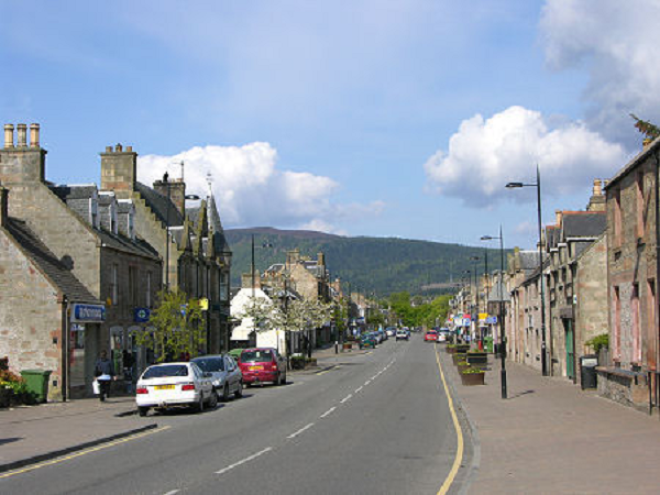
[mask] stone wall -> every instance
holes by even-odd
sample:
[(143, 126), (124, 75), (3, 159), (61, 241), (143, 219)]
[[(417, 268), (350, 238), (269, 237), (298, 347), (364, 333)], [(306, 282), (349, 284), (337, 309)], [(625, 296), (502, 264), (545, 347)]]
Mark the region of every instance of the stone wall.
[(27, 369), (51, 370), (48, 395), (48, 400), (60, 400), (62, 396), (62, 326), (64, 309), (57, 299), (57, 293), (53, 286), (35, 265), (27, 258), (6, 231), (0, 228), (0, 356), (8, 356), (11, 370), (17, 372)]

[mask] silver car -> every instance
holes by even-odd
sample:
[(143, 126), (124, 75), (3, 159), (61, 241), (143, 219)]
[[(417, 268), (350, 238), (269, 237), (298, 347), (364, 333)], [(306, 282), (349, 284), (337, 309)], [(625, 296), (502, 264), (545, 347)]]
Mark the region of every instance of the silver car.
[(224, 401), (228, 401), (230, 396), (237, 398), (243, 397), (243, 382), (241, 370), (231, 356), (227, 354), (221, 355), (210, 355), (194, 358), (191, 362), (195, 363), (202, 371), (211, 373), (213, 381), (214, 388), (219, 398)]

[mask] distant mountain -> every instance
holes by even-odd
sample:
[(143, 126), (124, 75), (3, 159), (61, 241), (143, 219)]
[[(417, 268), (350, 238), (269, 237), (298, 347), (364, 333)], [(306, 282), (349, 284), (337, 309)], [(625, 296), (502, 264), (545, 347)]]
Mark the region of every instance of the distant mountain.
[[(262, 272), (273, 263), (284, 263), (287, 251), (298, 248), (301, 254), (315, 259), (320, 251), (325, 254), (326, 263), (333, 279), (338, 277), (351, 284), (351, 289), (370, 294), (374, 293), (379, 297), (406, 290), (412, 294), (434, 294), (452, 291), (452, 286), (461, 282), (461, 276), (467, 278), (466, 271), (476, 269), (480, 276), (484, 271), (484, 248), (396, 238), (347, 237), (312, 231), (293, 231), (262, 227), (261, 228), (224, 230), (233, 253), (232, 268), (232, 286), (239, 286), (241, 273), (251, 273), (251, 236), (255, 238), (255, 270)], [(500, 254), (498, 249), (487, 249), (489, 272), (499, 267)], [(479, 257), (478, 261), (471, 260), (475, 256)], [(429, 285), (438, 287), (427, 289)]]

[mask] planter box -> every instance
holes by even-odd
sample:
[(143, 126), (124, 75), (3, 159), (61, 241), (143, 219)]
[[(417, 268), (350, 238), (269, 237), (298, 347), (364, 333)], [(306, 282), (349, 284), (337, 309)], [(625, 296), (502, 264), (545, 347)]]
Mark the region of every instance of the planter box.
[(466, 361), (466, 354), (464, 353), (453, 353), (452, 355), (453, 363), (456, 365), (459, 363), (457, 362)]
[(455, 348), (456, 350), (456, 352), (463, 353), (468, 352), (470, 349), (470, 344), (456, 344)]
[(462, 374), (463, 371), (468, 369), (472, 366), (469, 364), (465, 364), (463, 365), (457, 364), (457, 372), (458, 370), (459, 374)]
[(461, 373), (461, 378), (462, 384), (466, 386), (481, 385), (485, 385), (485, 372), (481, 373)]
[(452, 347), (447, 346), (446, 348), (446, 352), (450, 354), (456, 353), (454, 352), (456, 351), (455, 347), (452, 346)]
[(467, 353), (467, 362), (471, 364), (478, 365), (487, 365), (488, 361), (488, 357), (487, 353), (483, 352), (485, 353)]
[(342, 345), (342, 350), (347, 351), (351, 351), (352, 349), (352, 342), (344, 342)]

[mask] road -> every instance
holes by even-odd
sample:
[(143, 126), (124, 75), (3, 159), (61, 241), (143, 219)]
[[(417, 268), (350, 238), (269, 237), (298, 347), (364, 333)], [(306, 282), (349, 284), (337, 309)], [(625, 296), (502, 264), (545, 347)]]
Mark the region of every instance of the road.
[(436, 358), (436, 345), (423, 342), (421, 336), (414, 335), (410, 342), (389, 340), (368, 354), (339, 356), (337, 366), (317, 374), (296, 374), (282, 387), (269, 386), (246, 389), (244, 397), (200, 414), (173, 412), (157, 416), (160, 429), (151, 434), (121, 442), (25, 473), (0, 480), (0, 493), (13, 494), (177, 494), (254, 493), (289, 494), (436, 494), (452, 480), (448, 493), (458, 493), (465, 479), (465, 469), (456, 467), (469, 465), (471, 450), (468, 441), (462, 454), (457, 456), (459, 441)]

